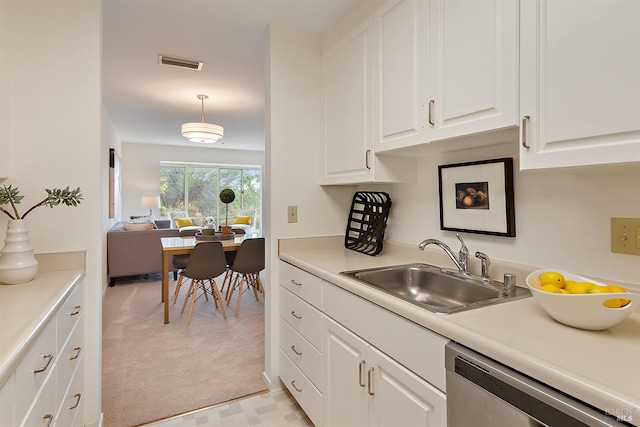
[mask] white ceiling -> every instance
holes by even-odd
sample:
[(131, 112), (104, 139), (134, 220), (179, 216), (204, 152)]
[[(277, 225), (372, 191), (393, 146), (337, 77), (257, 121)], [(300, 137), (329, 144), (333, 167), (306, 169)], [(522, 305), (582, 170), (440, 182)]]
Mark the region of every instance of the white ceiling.
[[(210, 147), (227, 149), (264, 150), (264, 60), (265, 32), (270, 22), (280, 22), (298, 30), (320, 33), (326, 30), (360, 0), (103, 0), (103, 95), (104, 103), (122, 142), (193, 146), (179, 132), (183, 122), (200, 122), (201, 101), (196, 98), (199, 93), (210, 96), (204, 105), (206, 122), (224, 126), (225, 138)], [(182, 69), (158, 64), (158, 55), (203, 61), (202, 71)]]

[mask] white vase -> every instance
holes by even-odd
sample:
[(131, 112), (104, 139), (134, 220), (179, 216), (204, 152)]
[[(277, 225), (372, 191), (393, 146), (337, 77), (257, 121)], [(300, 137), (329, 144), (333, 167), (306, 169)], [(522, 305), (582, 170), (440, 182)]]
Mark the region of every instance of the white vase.
[(38, 271), (38, 262), (35, 258), (33, 248), (31, 244), (25, 219), (18, 220), (9, 220), (6, 235), (4, 247), (0, 251), (0, 283), (9, 285), (25, 283), (31, 281), (36, 275)]

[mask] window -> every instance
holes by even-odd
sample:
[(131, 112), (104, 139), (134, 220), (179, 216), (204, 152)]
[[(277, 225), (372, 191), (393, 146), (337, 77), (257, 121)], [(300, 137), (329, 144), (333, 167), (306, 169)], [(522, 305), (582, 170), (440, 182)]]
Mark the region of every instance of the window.
[[(251, 210), (255, 212), (254, 221), (256, 232), (260, 232), (261, 224), (261, 168), (254, 166), (240, 166), (205, 164), (188, 164), (161, 162), (160, 167), (160, 184), (161, 212), (165, 215), (172, 211), (185, 211), (191, 218), (200, 218), (213, 217), (215, 224), (219, 226), (227, 223), (231, 224), (240, 210)], [(230, 187), (235, 193), (236, 197), (234, 201), (227, 206), (219, 200), (220, 190)]]

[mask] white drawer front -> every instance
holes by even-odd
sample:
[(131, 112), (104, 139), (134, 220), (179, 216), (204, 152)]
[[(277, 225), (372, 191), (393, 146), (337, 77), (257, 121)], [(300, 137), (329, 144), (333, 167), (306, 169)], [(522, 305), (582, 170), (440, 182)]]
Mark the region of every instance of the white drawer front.
[(70, 338), (66, 343), (65, 347), (61, 350), (56, 369), (57, 377), (57, 388), (58, 404), (66, 393), (72, 378), (81, 363), (84, 349), (83, 343), (84, 335), (84, 322), (79, 322), (73, 331)]
[[(16, 385), (16, 419), (21, 420), (47, 378), (51, 375), (55, 362), (57, 356), (56, 351), (56, 322), (54, 318), (44, 329), (15, 371)], [(52, 391), (52, 397), (55, 392), (55, 387)]]
[(11, 375), (4, 385), (0, 389), (0, 427), (12, 427), (17, 424), (14, 417), (14, 411), (15, 402), (14, 404), (15, 390), (15, 376)]
[(302, 336), (290, 326), (287, 322), (280, 320), (280, 342), (281, 348), (298, 367), (311, 381), (318, 389), (322, 390), (322, 354)]
[(321, 297), (322, 283), (321, 279), (303, 270), (281, 261), (280, 264), (280, 281), (281, 285), (316, 308), (321, 308)]
[[(53, 426), (55, 422), (55, 418), (57, 411), (55, 392), (55, 372), (52, 372), (52, 374), (45, 383), (43, 387), (21, 426), (24, 427), (36, 427)], [(49, 369), (55, 370), (55, 364), (52, 362)]]
[(59, 408), (59, 412), (56, 418), (56, 426), (65, 427), (79, 426), (83, 425), (83, 420), (82, 409), (84, 405), (84, 369), (78, 369), (75, 373), (72, 381), (67, 391), (61, 397), (61, 403)]
[(281, 286), (280, 313), (281, 317), (291, 325), (296, 330), (312, 344), (322, 352), (322, 314), (316, 309)]
[(312, 422), (317, 426), (322, 426), (322, 414), (323, 396), (321, 392), (313, 386), (313, 385), (288, 357), (281, 349), (280, 358), (280, 378), (300, 405)]
[(67, 299), (60, 309), (57, 315), (57, 322), (58, 326), (57, 341), (58, 349), (62, 348), (81, 315), (83, 308), (83, 286), (77, 286), (70, 296)]
[(445, 345), (449, 340), (414, 323), (328, 282), (323, 282), (323, 293), (325, 297), (324, 312), (341, 324), (347, 325), (349, 329), (394, 359), (401, 361), (404, 366), (443, 391), (446, 389), (445, 380), (445, 366), (444, 359)]

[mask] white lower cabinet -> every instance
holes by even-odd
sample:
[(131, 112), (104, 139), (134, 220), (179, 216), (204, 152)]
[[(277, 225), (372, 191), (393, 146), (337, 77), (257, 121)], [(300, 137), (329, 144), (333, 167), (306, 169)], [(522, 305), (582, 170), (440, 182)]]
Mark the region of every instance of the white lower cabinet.
[(0, 390), (0, 427), (74, 427), (83, 425), (84, 417), (81, 413), (82, 409), (82, 395), (84, 388), (84, 370), (82, 366), (82, 352), (84, 345), (84, 324), (82, 320), (83, 296), (83, 285), (80, 284), (73, 290), (34, 341), (9, 379)]
[[(316, 426), (337, 427), (378, 426), (403, 426), (446, 427), (446, 403), (444, 373), (444, 347), (448, 340), (357, 296), (281, 261), (280, 342), (280, 378)], [(305, 278), (293, 280), (308, 290), (294, 294), (287, 289), (293, 276)], [(308, 301), (301, 297), (308, 295)]]
[(446, 426), (446, 399), (443, 393), (334, 321), (325, 317), (325, 371), (326, 375), (325, 394), (325, 411), (324, 418), (326, 426), (346, 427), (367, 426), (438, 426)]

